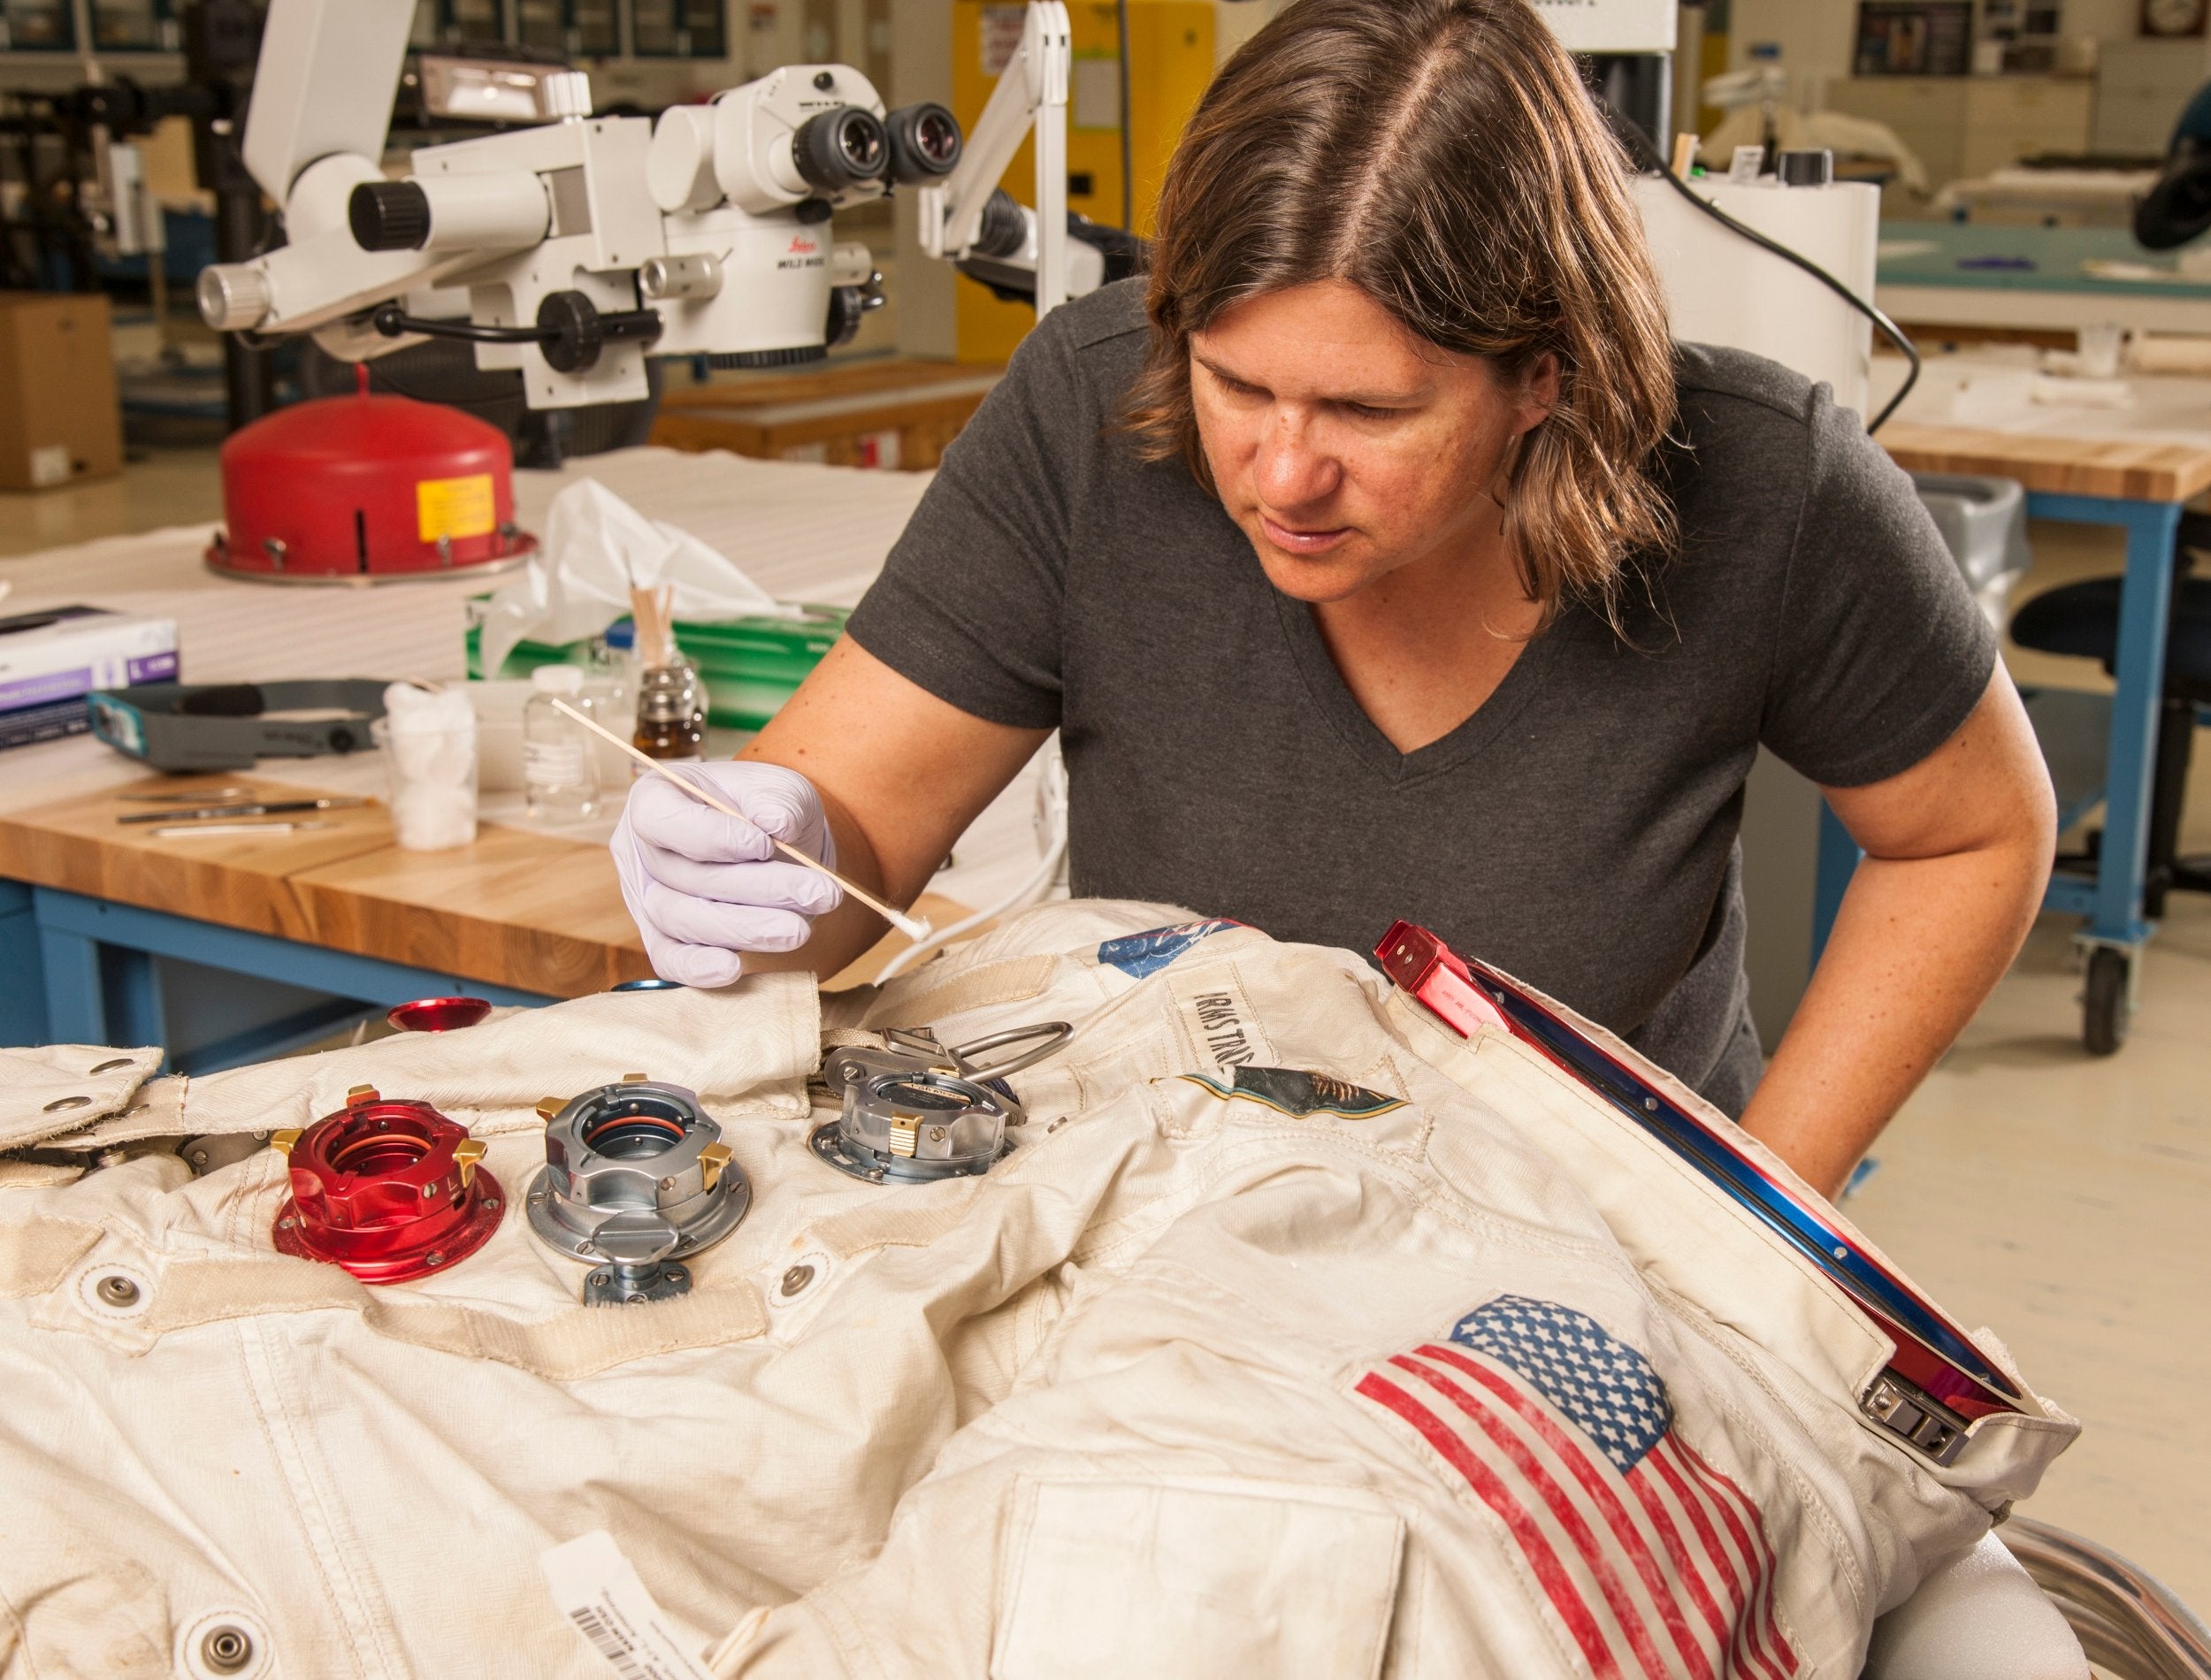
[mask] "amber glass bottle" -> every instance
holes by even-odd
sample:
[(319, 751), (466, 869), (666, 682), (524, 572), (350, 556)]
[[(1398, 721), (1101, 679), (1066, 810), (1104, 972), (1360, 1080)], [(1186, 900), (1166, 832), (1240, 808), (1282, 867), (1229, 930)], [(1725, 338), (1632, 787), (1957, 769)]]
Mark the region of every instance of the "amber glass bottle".
[(672, 665), (647, 667), (639, 675), (634, 745), (648, 756), (660, 760), (698, 760), (702, 756), (706, 720), (705, 696), (694, 669), (681, 661)]

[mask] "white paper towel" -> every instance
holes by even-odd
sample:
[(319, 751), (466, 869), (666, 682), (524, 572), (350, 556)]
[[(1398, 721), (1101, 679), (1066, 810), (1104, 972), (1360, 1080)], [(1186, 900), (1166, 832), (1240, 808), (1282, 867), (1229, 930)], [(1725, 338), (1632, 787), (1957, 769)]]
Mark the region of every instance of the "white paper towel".
[(630, 588), (672, 585), (676, 616), (693, 621), (767, 615), (798, 618), (803, 609), (777, 601), (724, 555), (677, 527), (651, 519), (594, 479), (585, 478), (562, 489), (548, 508), (543, 550), (516, 579), (498, 591), (487, 605), (481, 634), (480, 665), (486, 677), (496, 677), (515, 645), (525, 638), (559, 645), (595, 636), (631, 611)]

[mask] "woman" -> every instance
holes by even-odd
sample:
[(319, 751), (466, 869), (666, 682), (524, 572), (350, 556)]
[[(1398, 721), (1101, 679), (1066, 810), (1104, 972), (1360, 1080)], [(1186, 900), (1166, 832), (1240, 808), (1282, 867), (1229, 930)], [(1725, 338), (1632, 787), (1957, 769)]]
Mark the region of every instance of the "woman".
[[(1174, 901), (1296, 939), (1366, 949), (1394, 917), (1412, 918), (1623, 1033), (1832, 1193), (2009, 964), (2038, 905), (2054, 844), (2052, 794), (1995, 644), (1908, 481), (1827, 393), (1758, 357), (1672, 345), (1618, 150), (1555, 40), (1523, 0), (1298, 0), (1243, 47), (1205, 95), (1169, 169), (1151, 271), (1049, 317), (956, 445), (838, 646), (739, 762), (710, 773), (766, 829), (903, 904), (914, 898), (954, 839), (1056, 727), (1071, 775), (1071, 873), (1076, 893)], [(716, 986), (774, 952), (830, 973), (872, 943), (882, 924), (769, 850), (761, 834), (648, 780), (636, 788), (615, 847), (631, 906), (662, 974)], [(1818, 783), (1866, 853), (1795, 1019), (1765, 1072), (1747, 1005), (1737, 836), (1744, 781), (1762, 740)]]

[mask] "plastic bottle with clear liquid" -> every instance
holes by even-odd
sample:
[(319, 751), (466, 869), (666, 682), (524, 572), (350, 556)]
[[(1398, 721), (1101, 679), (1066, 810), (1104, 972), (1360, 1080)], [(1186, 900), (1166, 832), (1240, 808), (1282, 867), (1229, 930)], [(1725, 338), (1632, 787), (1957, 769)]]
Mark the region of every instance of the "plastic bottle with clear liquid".
[(598, 810), (600, 785), (591, 741), (583, 727), (559, 711), (554, 704), (556, 699), (576, 706), (583, 686), (584, 671), (570, 665), (539, 667), (532, 675), (533, 691), (523, 711), (524, 766), (528, 815), (534, 821), (555, 823), (576, 822), (590, 819)]

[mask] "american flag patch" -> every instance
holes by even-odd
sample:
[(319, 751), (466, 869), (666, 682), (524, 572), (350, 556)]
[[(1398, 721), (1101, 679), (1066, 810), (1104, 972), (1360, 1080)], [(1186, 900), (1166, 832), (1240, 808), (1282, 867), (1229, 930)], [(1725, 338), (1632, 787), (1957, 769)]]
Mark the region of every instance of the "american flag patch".
[(1423, 1344), (1367, 1371), (1354, 1392), (1406, 1424), (1502, 1522), (1596, 1680), (1618, 1677), (1776, 1680), (1796, 1674), (1800, 1663), (1779, 1628), (1774, 1604), (1774, 1555), (1755, 1503), (1680, 1438), (1664, 1380), (1638, 1350), (1610, 1335), (1589, 1316), (1555, 1303), (1506, 1294), (1461, 1318), (1445, 1343)]

